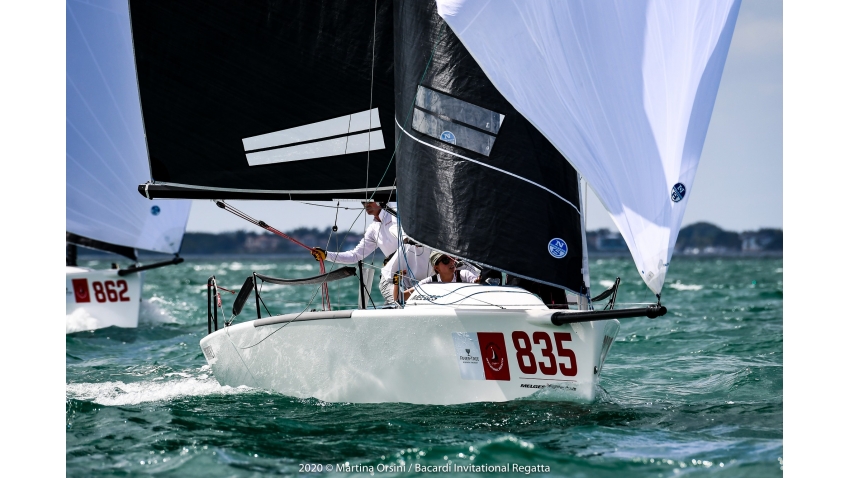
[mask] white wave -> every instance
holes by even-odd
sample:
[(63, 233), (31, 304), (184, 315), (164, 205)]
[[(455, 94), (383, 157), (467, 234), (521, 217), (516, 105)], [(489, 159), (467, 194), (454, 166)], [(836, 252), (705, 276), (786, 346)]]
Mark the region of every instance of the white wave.
[(607, 289), (613, 286), (615, 282), (616, 281), (608, 280), (600, 280), (599, 283), (600, 285), (606, 289)]
[(681, 291), (697, 291), (703, 289), (704, 285), (688, 284), (683, 284), (679, 281), (676, 282), (669, 285), (673, 289)]
[(783, 268), (778, 268), (773, 272), (775, 273), (782, 274), (783, 272)]
[(99, 328), (99, 323), (98, 319), (92, 316), (84, 309), (81, 308), (74, 311), (70, 314), (66, 315), (66, 334), (87, 330), (93, 330)]
[[(136, 405), (141, 403), (167, 401), (185, 397), (191, 397), (213, 395), (232, 395), (254, 390), (248, 387), (240, 387), (236, 388), (221, 385), (212, 377), (206, 374), (202, 374), (197, 377), (183, 377), (184, 374), (176, 374), (179, 379), (165, 380), (161, 377), (148, 381), (126, 383), (119, 381), (92, 383), (71, 383), (66, 385), (66, 397), (70, 399), (85, 400), (108, 406)], [(175, 374), (167, 374), (173, 377)]]
[(154, 297), (149, 299), (143, 299), (140, 304), (139, 319), (139, 323), (153, 324), (172, 323), (178, 322), (175, 317), (171, 315), (168, 311), (171, 307), (170, 302), (158, 297)]

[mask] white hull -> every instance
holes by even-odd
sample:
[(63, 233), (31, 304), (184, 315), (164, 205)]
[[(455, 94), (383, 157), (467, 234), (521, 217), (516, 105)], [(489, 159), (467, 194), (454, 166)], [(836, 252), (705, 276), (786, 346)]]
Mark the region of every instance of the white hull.
[(138, 324), (143, 279), (142, 272), (119, 277), (117, 269), (96, 270), (68, 266), (66, 270), (66, 333), (98, 329), (113, 326), (128, 328), (135, 328)]
[[(556, 326), (549, 321), (554, 310), (547, 309), (535, 296), (515, 288), (445, 284), (423, 286), (444, 305), (414, 300), (404, 309), (389, 309), (302, 313), (295, 321), (295, 314), (245, 322), (214, 332), (201, 340), (201, 347), (219, 383), (234, 386), (246, 385), (301, 398), (312, 397), (330, 402), (401, 402), (423, 404), (451, 404), (490, 401), (506, 401), (538, 394), (533, 398), (587, 402), (595, 399), (599, 375), (607, 352), (619, 329), (619, 321), (613, 320)], [(514, 304), (498, 308), (485, 303)]]

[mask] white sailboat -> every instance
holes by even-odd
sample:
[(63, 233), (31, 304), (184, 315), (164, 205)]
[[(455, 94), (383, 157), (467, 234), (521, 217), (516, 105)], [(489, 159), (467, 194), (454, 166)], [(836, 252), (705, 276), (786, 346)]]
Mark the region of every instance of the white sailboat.
[[(127, 6), (119, 3), (95, 4), (68, 0), (66, 6), (66, 240), (68, 251), (66, 266), (66, 333), (97, 329), (112, 326), (131, 328), (138, 325), (144, 270), (183, 261), (176, 256), (180, 248), (190, 208), (189, 201), (145, 201), (132, 188), (148, 175), (143, 128), (136, 84)], [(113, 253), (132, 261), (130, 267), (97, 269), (76, 266), (76, 246)], [(142, 265), (138, 263), (137, 250), (174, 254), (176, 258), (154, 264)]]
[[(370, 308), (364, 299), (357, 310), (310, 310), (261, 318), (260, 283), (318, 287), (333, 280), (349, 280), (367, 288), (357, 267), (344, 267), (307, 279), (276, 278), (253, 273), (225, 315), (214, 276), (208, 279), (208, 334), (199, 345), (220, 384), (263, 388), (292, 396), (336, 402), (397, 402), (447, 404), (526, 398), (590, 401), (597, 396), (599, 377), (622, 318), (664, 315), (660, 294), (705, 136), (740, 1), (566, 2), (377, 2), (368, 10), (359, 1), (294, 2), (278, 9), (256, 2), (231, 10), (206, 8), (203, 3), (154, 9), (131, 3), (140, 91), (152, 155), (152, 181), (138, 188), (149, 198), (262, 199), (304, 199), (369, 198), (398, 201), (398, 225), (416, 242), (484, 268), (495, 269), (539, 288), (455, 283), (419, 283), (409, 301), (396, 307)], [(593, 310), (584, 230), (583, 181), (594, 187), (628, 242), (640, 273), (659, 301), (639, 308), (614, 309), (615, 288), (605, 309)], [(233, 324), (253, 292), (258, 319)], [(552, 304), (540, 291), (559, 292), (576, 300)]]

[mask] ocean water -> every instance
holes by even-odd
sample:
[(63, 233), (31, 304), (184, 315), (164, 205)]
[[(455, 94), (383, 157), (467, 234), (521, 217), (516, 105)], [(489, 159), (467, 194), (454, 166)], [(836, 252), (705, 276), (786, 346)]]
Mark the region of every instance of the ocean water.
[[(427, 474), (478, 476), (471, 464), (490, 475), (509, 474), (545, 476), (779, 476), (783, 474), (783, 263), (781, 258), (703, 258), (675, 257), (662, 295), (669, 314), (656, 319), (623, 319), (600, 379), (600, 398), (592, 404), (522, 401), (442, 406), (328, 403), (313, 399), (296, 399), (258, 389), (221, 387), (210, 373), (198, 344), (207, 331), (205, 286), (208, 277), (215, 274), (221, 286), (237, 291), (251, 270), (278, 277), (302, 277), (319, 273), (313, 259), (245, 258), (188, 259), (184, 264), (146, 272), (139, 329), (107, 329), (66, 335), (66, 476), (123, 476), (238, 477), (279, 475), (342, 476), (409, 476)], [(621, 276), (618, 305), (655, 301), (629, 259), (591, 257), (592, 292), (598, 293)], [(298, 312), (311, 298), (313, 289), (265, 285), (263, 296), (273, 313)], [(330, 286), (334, 305), (356, 304), (356, 289)], [(109, 267), (105, 262), (79, 261), (82, 266)], [(247, 321), (254, 312), (252, 303), (242, 313)], [(225, 309), (233, 301), (225, 294)]]

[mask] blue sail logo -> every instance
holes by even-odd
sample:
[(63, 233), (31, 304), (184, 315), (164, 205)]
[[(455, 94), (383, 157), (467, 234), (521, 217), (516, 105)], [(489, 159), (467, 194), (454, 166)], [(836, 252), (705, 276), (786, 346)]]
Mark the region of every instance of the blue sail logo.
[(153, 205), (151, 209), (151, 214), (155, 216), (159, 215), (161, 211), (160, 207), (156, 205)]
[(674, 202), (678, 202), (682, 200), (686, 194), (686, 190), (685, 186), (681, 183), (676, 183), (673, 187), (671, 193), (671, 200)]
[(563, 239), (558, 238), (554, 238), (549, 241), (548, 246), (548, 250), (550, 254), (557, 259), (562, 258), (566, 256), (568, 251), (568, 247), (566, 243)]
[(450, 131), (443, 131), (440, 136), (440, 140), (452, 144), (456, 144), (456, 138), (454, 134)]

